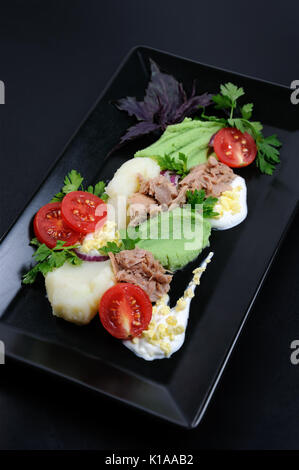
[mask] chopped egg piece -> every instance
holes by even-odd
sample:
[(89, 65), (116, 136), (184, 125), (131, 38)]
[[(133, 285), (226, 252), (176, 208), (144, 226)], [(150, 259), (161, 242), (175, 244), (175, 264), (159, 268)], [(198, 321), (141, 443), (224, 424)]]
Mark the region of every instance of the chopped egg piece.
[(82, 251), (82, 253), (86, 253), (98, 255), (101, 248), (107, 245), (107, 242), (115, 242), (119, 247), (121, 243), (120, 235), (118, 231), (116, 230), (116, 226), (115, 222), (111, 221), (107, 221), (100, 229), (94, 232), (87, 234), (84, 239), (80, 247), (80, 251)]

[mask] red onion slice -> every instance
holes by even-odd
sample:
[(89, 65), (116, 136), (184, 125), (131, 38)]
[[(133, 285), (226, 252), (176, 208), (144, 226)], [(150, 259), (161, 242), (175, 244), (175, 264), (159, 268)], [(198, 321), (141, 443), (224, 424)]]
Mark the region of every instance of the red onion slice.
[(216, 134), (215, 132), (211, 137), (208, 145), (209, 147), (213, 148), (214, 144), (214, 141)]
[(162, 175), (166, 177), (172, 184), (177, 185), (179, 181), (180, 178), (178, 174), (175, 173), (168, 170), (163, 170), (159, 173)]
[(99, 262), (108, 260), (109, 258), (109, 256), (103, 255), (91, 255), (83, 253), (78, 249), (76, 249), (74, 250), (79, 258), (85, 261), (95, 262)]

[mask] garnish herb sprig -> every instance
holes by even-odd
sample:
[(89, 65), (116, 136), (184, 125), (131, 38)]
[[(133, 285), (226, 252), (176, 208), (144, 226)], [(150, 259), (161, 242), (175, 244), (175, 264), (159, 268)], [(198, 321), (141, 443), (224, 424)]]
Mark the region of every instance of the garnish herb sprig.
[(99, 181), (95, 186), (89, 185), (87, 189), (85, 190), (82, 184), (83, 178), (80, 173), (73, 169), (68, 173), (64, 179), (64, 185), (61, 191), (52, 198), (51, 202), (61, 202), (65, 195), (73, 191), (77, 191), (79, 190), (86, 191), (95, 195), (105, 201), (108, 199), (108, 195), (105, 192), (105, 184), (103, 181)]
[[(244, 89), (229, 82), (220, 86), (220, 93), (211, 97), (215, 104), (215, 109), (219, 109), (228, 113), (229, 118), (219, 118), (215, 116), (206, 116), (204, 109), (201, 116), (204, 119), (221, 123), (225, 126), (234, 127), (241, 131), (242, 133), (247, 132), (254, 138), (257, 146), (257, 151), (256, 164), (262, 173), (272, 175), (275, 169), (276, 164), (280, 162), (279, 153), (278, 148), (282, 145), (276, 135), (265, 137), (262, 132), (264, 126), (258, 121), (254, 121), (250, 120), (253, 112), (253, 103), (248, 103), (238, 107), (238, 99), (245, 95)], [(235, 111), (238, 111), (239, 116), (235, 117)]]
[(40, 272), (44, 275), (56, 268), (60, 267), (66, 262), (75, 265), (79, 265), (83, 262), (76, 254), (74, 250), (79, 245), (65, 246), (65, 241), (58, 241), (55, 247), (51, 249), (44, 244), (42, 244), (35, 238), (31, 240), (30, 244), (38, 247), (35, 253), (32, 255), (37, 263), (32, 269), (23, 276), (22, 282), (25, 284), (31, 284), (35, 282), (38, 273)]
[(206, 194), (204, 189), (199, 189), (201, 190), (196, 190), (192, 191), (190, 190), (186, 191), (187, 203), (191, 205), (191, 209), (195, 210), (197, 204), (198, 205), (202, 205), (203, 207), (203, 217), (206, 218), (214, 217), (219, 215), (219, 213), (215, 212), (214, 209), (215, 204), (218, 202), (218, 198), (211, 196), (206, 197)]
[(155, 157), (155, 158), (161, 169), (162, 170), (166, 170), (173, 171), (180, 175), (183, 179), (189, 172), (189, 171), (187, 167), (187, 158), (185, 154), (181, 153), (179, 153), (179, 157), (178, 157), (180, 161), (175, 160), (174, 158), (169, 155), (159, 156)]
[(101, 254), (106, 255), (110, 252), (114, 254), (121, 252), (119, 251), (127, 250), (131, 250), (135, 248), (136, 244), (140, 239), (141, 238), (131, 239), (128, 235), (128, 233), (126, 233), (126, 237), (122, 238), (121, 244), (119, 245), (115, 242), (107, 242), (107, 244), (99, 250)]

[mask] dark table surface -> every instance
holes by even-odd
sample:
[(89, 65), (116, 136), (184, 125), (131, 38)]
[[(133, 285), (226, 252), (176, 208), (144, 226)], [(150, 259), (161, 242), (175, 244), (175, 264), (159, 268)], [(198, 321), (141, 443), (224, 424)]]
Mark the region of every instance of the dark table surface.
[[(1, 211), (0, 230), (2, 235), (18, 215), (88, 111), (125, 54), (135, 45), (144, 44), (204, 62), (289, 86), (291, 81), (299, 78), (298, 48), (299, 44), (298, 9), (293, 1), (285, 1), (278, 9), (273, 2), (250, 2), (250, 8), (244, 8), (242, 2), (200, 2), (196, 0), (181, 2), (173, 0), (81, 1), (42, 1), (1, 1), (0, 30), (0, 78), (6, 85), (6, 104), (0, 107)], [(290, 342), (299, 338), (298, 293), (299, 266), (298, 261), (299, 215), (297, 215), (277, 257), (202, 423), (196, 430), (186, 431), (150, 417), (10, 360), (0, 370), (0, 449), (147, 449), (157, 447), (173, 449), (299, 449), (299, 367), (290, 363)]]

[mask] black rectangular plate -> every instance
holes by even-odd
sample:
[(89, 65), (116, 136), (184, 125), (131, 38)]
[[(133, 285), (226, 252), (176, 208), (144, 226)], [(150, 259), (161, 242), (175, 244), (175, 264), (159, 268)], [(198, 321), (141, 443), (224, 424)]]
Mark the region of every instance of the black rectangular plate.
[[(0, 248), (1, 289), (0, 339), (5, 342), (7, 355), (59, 375), (185, 427), (194, 427), (199, 423), (221, 375), (296, 207), (298, 197), (297, 188), (299, 161), (297, 154), (299, 143), (299, 108), (290, 103), (290, 93), (288, 88), (218, 69), (145, 47), (138, 47), (131, 51), (90, 113), (16, 222), (2, 240)], [(133, 120), (112, 105), (111, 101), (128, 95), (142, 98), (149, 78), (149, 57), (153, 58), (163, 70), (176, 76), (187, 89), (191, 88), (193, 79), (197, 79), (198, 92), (217, 92), (220, 84), (230, 81), (245, 88), (248, 102), (255, 102), (254, 118), (264, 123), (266, 136), (276, 132), (283, 143), (281, 154), (282, 163), (272, 177), (261, 175), (254, 165), (242, 171), (248, 186), (248, 217), (239, 227), (223, 232), (212, 232), (211, 247), (215, 254), (192, 303), (189, 325), (183, 347), (170, 359), (147, 362), (135, 356), (118, 341), (106, 334), (97, 318), (85, 327), (78, 327), (52, 316), (42, 280), (32, 286), (21, 286), (21, 275), (28, 269), (33, 249), (28, 245), (32, 232), (32, 218), (39, 207), (47, 202), (61, 188), (64, 175), (74, 168), (86, 177), (86, 181), (91, 184), (100, 179), (109, 179), (122, 163), (133, 156), (134, 151), (147, 145), (150, 139), (145, 138), (118, 151), (110, 157), (105, 157)], [(196, 262), (176, 274), (172, 284), (171, 298), (173, 303), (182, 292)]]

